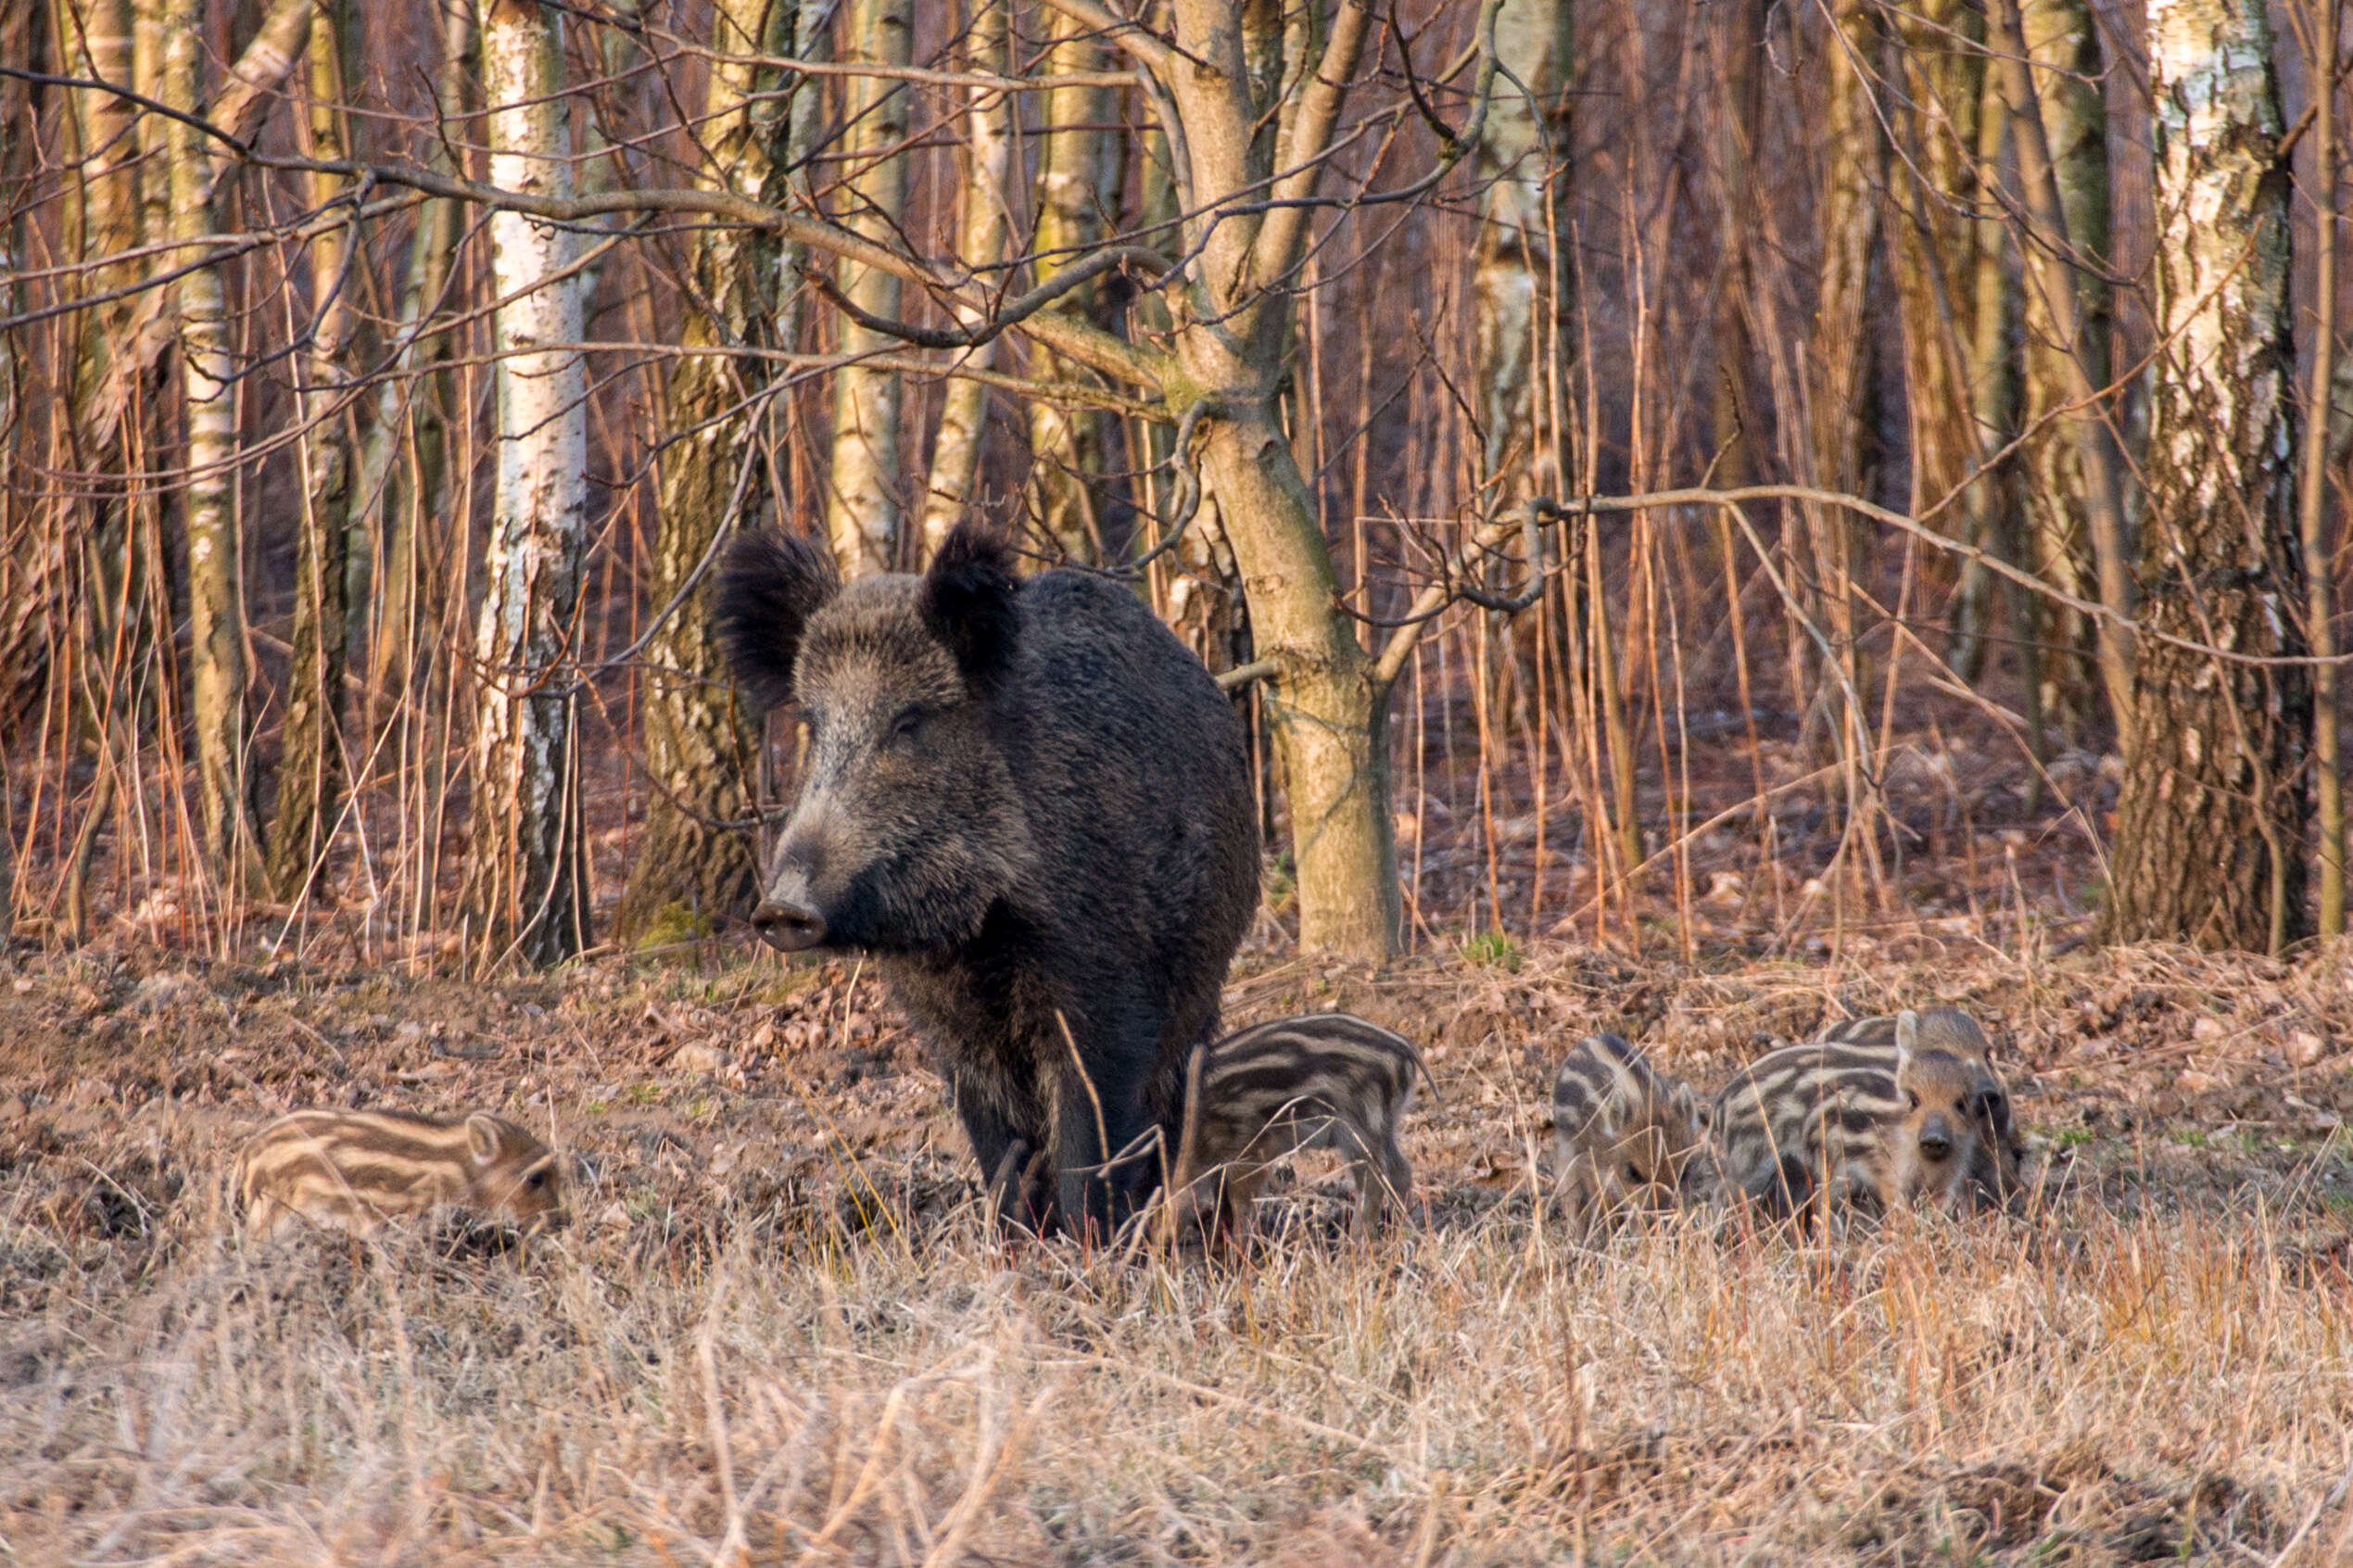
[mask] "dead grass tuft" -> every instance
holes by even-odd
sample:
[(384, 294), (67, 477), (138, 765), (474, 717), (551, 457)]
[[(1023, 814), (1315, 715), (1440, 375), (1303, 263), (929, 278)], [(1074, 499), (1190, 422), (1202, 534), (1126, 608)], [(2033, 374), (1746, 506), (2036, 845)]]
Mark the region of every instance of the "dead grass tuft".
[[(64, 969), (3, 993), (0, 1188), (0, 1541), (23, 1562), (1168, 1562), (1366, 1568), (1583, 1560), (1806, 1562), (2342, 1561), (2353, 1547), (2353, 1334), (2342, 1099), (2353, 992), (2334, 957), (2271, 970), (2165, 954), (2023, 973), (1958, 965), (1869, 981), (1777, 967), (1637, 973), (1537, 948), (1516, 976), (1410, 967), (1380, 980), (1286, 967), (1236, 986), (1236, 1020), (1344, 1004), (1431, 1041), (1444, 1098), (1408, 1130), (1435, 1220), (1357, 1249), (1338, 1237), (1344, 1184), (1317, 1165), (1274, 1202), (1262, 1245), (1231, 1269), (994, 1244), (933, 1084), (862, 989), (625, 971), (469, 994), (462, 1035), (436, 988), (303, 981), (223, 1000)], [(1626, 1027), (1691, 1074), (1917, 980), (1913, 995), (1971, 999), (2009, 1031), (2022, 1117), (2051, 1175), (2027, 1217), (1904, 1222), (1827, 1245), (1675, 1220), (1578, 1246), (1532, 1219), (1545, 1063), (1588, 1028)], [(530, 1245), (450, 1224), (360, 1244), (311, 1235), (250, 1250), (224, 1232), (218, 1170), (236, 1135), (315, 1076), (428, 1109), (485, 1103), (553, 1132), (579, 1166), (578, 1223)], [(871, 1018), (859, 1038), (754, 1047), (809, 1019)], [(485, 1056), (435, 1056), (431, 1022)]]

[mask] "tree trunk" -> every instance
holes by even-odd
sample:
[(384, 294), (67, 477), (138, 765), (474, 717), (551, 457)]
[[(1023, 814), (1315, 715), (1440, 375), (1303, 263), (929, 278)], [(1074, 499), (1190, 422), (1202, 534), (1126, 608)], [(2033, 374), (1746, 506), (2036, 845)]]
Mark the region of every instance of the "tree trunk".
[[(684, 436), (661, 456), (657, 528), (647, 573), (650, 603), (668, 613), (647, 646), (641, 712), (649, 797), (646, 824), (616, 918), (615, 939), (626, 942), (669, 940), (706, 931), (749, 908), (757, 875), (749, 836), (732, 825), (747, 817), (760, 732), (736, 708), (725, 680), (713, 622), (713, 584), (705, 561), (735, 515), (757, 515), (767, 492), (758, 435), (773, 406), (757, 395), (768, 378), (768, 360), (691, 352), (677, 360), (668, 386), (668, 420)], [(688, 348), (778, 346), (778, 245), (765, 232), (714, 225), (704, 231), (695, 252), (695, 297), (708, 306), (689, 314), (681, 333)], [(703, 120), (714, 141), (707, 182), (764, 200), (778, 199), (785, 178), (788, 118), (776, 93), (775, 74), (729, 61), (714, 64)], [(792, 56), (792, 8), (765, 0), (722, 0), (715, 20), (723, 54)]]
[[(1089, 86), (1063, 86), (1043, 95), (1044, 122), (1035, 192), (1035, 280), (1043, 284), (1104, 242), (1107, 213), (1118, 212), (1119, 143), (1106, 128), (1118, 117), (1114, 90)], [(1109, 421), (1098, 411), (1036, 400), (1030, 405), (1031, 505), (1046, 550), (1089, 564), (1103, 559), (1109, 543), (1103, 537), (1098, 487), (1104, 469)], [(1055, 72), (1101, 71), (1111, 64), (1088, 28), (1057, 10), (1046, 15), (1048, 44), (1043, 68)], [(1086, 372), (1041, 348), (1032, 354), (1032, 375), (1045, 382), (1084, 376)], [(1066, 295), (1070, 312), (1093, 320), (1100, 310), (1101, 280), (1092, 280)]]
[[(1878, 244), (1887, 152), (1872, 94), (1871, 69), (1880, 57), (1879, 14), (1864, 0), (1838, 0), (1824, 45), (1825, 149), (1817, 212), (1821, 248), (1816, 267), (1815, 310), (1808, 340), (1806, 395), (1810, 441), (1805, 454), (1814, 484), (1849, 492), (1859, 485), (1871, 334), (1862, 328), (1867, 318), (1872, 256)], [(1829, 717), (1833, 749), (1848, 766), (1852, 801), (1861, 715), (1851, 712), (1846, 693), (1862, 689), (1853, 585), (1857, 525), (1844, 513), (1812, 505), (1804, 509), (1806, 535), (1816, 581), (1819, 623), (1841, 668), (1820, 682), (1815, 715)]]
[[(587, 905), (577, 797), (574, 675), (563, 660), (576, 613), (586, 512), (586, 409), (583, 357), (567, 347), (580, 338), (582, 308), (576, 279), (555, 277), (571, 259), (567, 234), (517, 213), (500, 210), (491, 222), (496, 312), (498, 453), (494, 511), (484, 564), (486, 587), (475, 634), (477, 692), (468, 908), (478, 953), (491, 964), (513, 955), (542, 965), (571, 956), (586, 943)], [(568, 198), (573, 183), (558, 15), (534, 0), (490, 0), (482, 18), (493, 184)]]
[[(2029, 247), (2028, 265), (2070, 284), (2078, 319), (2070, 333), (2055, 319), (2040, 287), (2026, 290), (2022, 421), (2030, 435), (2024, 454), (2034, 566), (2051, 585), (2079, 598), (2097, 598), (2093, 485), (2114, 483), (2087, 474), (2076, 406), (2083, 387), (2103, 387), (2108, 379), (2110, 310), (2107, 287), (2091, 272), (2043, 263), (2037, 247), (2058, 245), (2094, 269), (2106, 263), (2109, 221), (2100, 51), (2095, 24), (2085, 0), (2018, 0), (2026, 50), (2036, 65), (2030, 80), (2043, 123), (2060, 226)], [(2099, 635), (2080, 614), (2053, 608), (2044, 620), (2050, 640), (2093, 653)], [(2080, 679), (2057, 681), (2047, 695), (2074, 721), (2085, 720), (2088, 691)], [(2067, 661), (2080, 672), (2089, 666), (2081, 654)], [(2095, 407), (2080, 416), (2097, 420)]]
[[(1010, 168), (1013, 96), (977, 87), (968, 95), (968, 163), (959, 216), (957, 255), (975, 270), (1003, 261), (1006, 254), (1010, 225), (1006, 185)], [(947, 381), (920, 525), (922, 557), (927, 563), (976, 499), (988, 386), (968, 376)], [(1010, 0), (974, 0), (968, 57), (970, 70), (1003, 76), (1010, 73)], [(965, 367), (984, 372), (993, 364), (995, 340), (967, 351)]]
[(2339, 0), (2323, 0), (2314, 22), (2307, 72), (2315, 82), (2311, 146), (2316, 235), (2312, 352), (2297, 501), (2301, 552), (2308, 580), (2307, 629), (2312, 651), (2321, 662), (2314, 666), (2314, 774), (2318, 804), (2319, 932), (2324, 938), (2343, 936), (2346, 928), (2345, 828), (2336, 707), (2338, 669), (2329, 661), (2334, 651), (2332, 571), (2327, 534), (2327, 492), (2333, 435), (2330, 417), (2337, 366), (2337, 244), (2341, 212), (2337, 198), (2338, 158), (2334, 70), (2339, 52)]
[[(183, 527), (186, 541), (192, 677), (191, 705), (206, 857), (226, 897), (242, 897), (259, 889), (262, 870), (248, 794), (241, 535), (236, 505), (236, 411), (221, 278), (213, 266), (196, 266), (178, 282), (183, 394), (187, 429)], [(205, 137), (191, 125), (175, 120), (170, 134), (173, 237), (183, 242), (205, 242), (213, 231)], [(166, 102), (184, 114), (200, 112), (203, 0), (174, 0), (167, 18)]]
[[(2140, 564), (2144, 627), (2251, 655), (2300, 656), (2304, 588), (2290, 502), (2295, 450), (2289, 404), (2288, 219), (2284, 171), (2272, 156), (2282, 129), (2270, 70), (2272, 41), (2262, 0), (2153, 0), (2149, 31), (2156, 155), (2157, 358), (2152, 369), (2151, 418)], [(2114, 941), (2186, 940), (2206, 947), (2275, 951), (2309, 931), (2305, 895), (2306, 753), (2313, 727), (2309, 667), (2230, 663), (2144, 636), (2136, 640), (2138, 710), (2119, 801), (2108, 930)]]
[[(2010, 348), (2014, 313), (2005, 228), (1995, 211), (2008, 119), (1992, 70), (1980, 70), (1974, 163), (1975, 200), (1981, 214), (1969, 224), (1970, 331), (1966, 371), (1973, 437), (1966, 454), (1972, 468), (1983, 470), (2008, 439), (2017, 407)], [(1992, 574), (1974, 561), (1963, 567), (1955, 602), (1951, 664), (1963, 679), (1975, 683), (1982, 671), (1992, 614)], [(1999, 473), (1980, 472), (1963, 496), (1964, 538), (1973, 547), (2014, 559), (2013, 532)], [(2012, 627), (2022, 650), (2033, 634), (2030, 625)]]
[[(90, 159), (80, 179), (80, 254), (94, 260), (130, 251), (137, 242), (141, 190), (135, 107), (117, 94), (79, 89), (71, 94), (76, 158)], [(56, 0), (57, 36), (71, 75), (129, 84), (134, 81), (134, 15), (130, 0)], [(111, 302), (84, 315), (75, 377), (77, 424), (86, 436), (92, 433), (94, 407), (123, 341), (123, 327), (133, 307), (128, 299)], [(131, 267), (120, 262), (95, 268), (85, 285), (92, 294), (117, 288), (130, 281)], [(192, 76), (192, 91), (201, 92), (201, 84)]]
[[(895, 564), (901, 503), (896, 490), (901, 398), (897, 373), (850, 365), (836, 372), (827, 528), (844, 577), (892, 570)], [(899, 148), (907, 136), (909, 94), (903, 81), (859, 76), (847, 78), (847, 129), (841, 142), (850, 176), (842, 220), (847, 227), (879, 243), (893, 240), (905, 200), (907, 158)], [(849, 57), (859, 61), (905, 67), (912, 57), (911, 0), (848, 0)], [(843, 260), (838, 267), (838, 283), (845, 297), (871, 316), (897, 318), (901, 281), (891, 273)], [(896, 344), (844, 317), (841, 324), (839, 347), (844, 355), (885, 351)]]
[[(435, 197), (420, 208), (401, 293), (393, 365), (377, 388), (374, 415), (354, 480), (347, 601), (373, 613), (357, 618), (367, 623), (371, 733), (376, 700), (401, 703), (411, 688), (424, 620), (418, 550), (421, 525), (441, 504), (448, 434), (447, 386), (436, 387), (430, 368), (445, 355), (447, 328), (424, 329), (429, 315), (439, 310), (462, 234), (462, 206), (453, 199)], [(470, 61), (475, 51), (473, 6), (454, 3), (443, 14), (440, 97), (443, 114), (462, 118), (469, 100)], [(444, 141), (435, 138), (427, 166), (449, 172)]]
[[(345, 773), (343, 735), (348, 537), (351, 508), (349, 422), (341, 386), (348, 373), (345, 359), (356, 317), (351, 301), (357, 280), (345, 274), (359, 259), (349, 254), (346, 229), (323, 228), (310, 245), (313, 336), (305, 388), (297, 401), (305, 434), (298, 447), (305, 475), (305, 504), (298, 526), (291, 663), (276, 803), (268, 852), (268, 879), (274, 898), (292, 902), (321, 883), (340, 804)], [(310, 37), (311, 157), (332, 162), (348, 157), (341, 116), (348, 91), (344, 70), (346, 6), (323, 4)], [(342, 183), (330, 175), (310, 176), (310, 207), (323, 210)]]
[(1236, 4), (1180, 0), (1171, 7), (1177, 59), (1163, 80), (1184, 132), (1185, 186), (1196, 215), (1184, 225), (1185, 247), (1199, 247), (1199, 285), (1172, 298), (1180, 386), (1170, 387), (1171, 412), (1182, 413), (1204, 395), (1217, 403), (1199, 458), (1207, 489), (1216, 497), (1248, 601), (1254, 656), (1275, 665), (1267, 702), (1283, 769), (1297, 876), (1301, 947), (1381, 960), (1396, 950), (1401, 912), (1388, 793), (1385, 686), (1344, 611), (1329, 550), (1279, 417), (1277, 402), (1294, 336), (1288, 300), (1276, 286), (1297, 263), (1307, 234), (1307, 213), (1292, 203), (1314, 193), (1321, 160), (1292, 158), (1297, 147), (1322, 147), (1371, 22), (1368, 7), (1345, 6), (1317, 59), (1285, 63), (1292, 95), (1280, 117), (1290, 146), (1276, 151), (1271, 210), (1207, 219), (1201, 210), (1252, 189), (1252, 144), (1259, 128)]

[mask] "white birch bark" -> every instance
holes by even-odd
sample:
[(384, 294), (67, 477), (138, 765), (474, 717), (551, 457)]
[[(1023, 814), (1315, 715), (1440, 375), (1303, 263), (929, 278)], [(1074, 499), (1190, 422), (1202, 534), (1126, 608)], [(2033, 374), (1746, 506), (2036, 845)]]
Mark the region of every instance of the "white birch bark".
[[(562, 665), (576, 608), (586, 509), (587, 426), (583, 359), (571, 346), (581, 337), (582, 308), (576, 279), (555, 277), (573, 258), (567, 234), (518, 213), (501, 211), (491, 221), (493, 289), (505, 303), (497, 312), (497, 456), (494, 510), (484, 565), (486, 587), (474, 641), (477, 673), (470, 910), (483, 957), (550, 963), (579, 951), (586, 916), (574, 773), (571, 677)], [(562, 198), (572, 195), (569, 135), (559, 18), (535, 0), (489, 0), (483, 14), (483, 51), (494, 185)]]
[(1556, 0), (1506, 0), (1496, 19), (1497, 56), (1517, 82), (1497, 92), (1478, 148), (1477, 171), (1484, 193), (1474, 279), (1480, 413), (1485, 433), (1482, 474), (1492, 477), (1511, 462), (1513, 475), (1504, 487), (1505, 505), (1560, 490), (1559, 476), (1538, 464), (1536, 434), (1537, 379), (1533, 372), (1548, 334), (1537, 312), (1555, 286), (1547, 278), (1560, 259), (1554, 215), (1566, 203), (1547, 198), (1564, 152), (1568, 101), (1563, 91), (1572, 62), (1571, 12)]
[[(2282, 129), (2271, 72), (2272, 39), (2263, 0), (2152, 0), (2148, 52), (2155, 112), (2157, 354), (2151, 369), (2149, 436), (2139, 560), (2144, 626), (2247, 654), (2293, 659), (2304, 651), (2302, 579), (2291, 499), (2296, 449), (2289, 408), (2289, 229), (2285, 171), (2274, 155)], [(2279, 950), (2307, 931), (2305, 824), (2312, 716), (2310, 671), (2300, 664), (2228, 664), (2148, 636), (2137, 639), (2134, 730), (2118, 805), (2109, 934), (2118, 941), (2185, 940), (2202, 946)]]
[[(1001, 262), (1006, 253), (1010, 222), (1005, 183), (1010, 165), (1012, 95), (973, 87), (968, 115), (968, 174), (959, 215), (957, 254), (964, 266), (977, 270)], [(945, 390), (920, 523), (922, 554), (927, 563), (974, 500), (988, 388), (977, 379), (951, 378)], [(969, 66), (974, 71), (1003, 75), (1010, 73), (1010, 0), (974, 0)], [(993, 361), (994, 340), (968, 351), (962, 361), (968, 369), (987, 370)]]
[[(836, 373), (827, 528), (839, 563), (845, 577), (889, 570), (894, 566), (901, 510), (896, 487), (901, 398), (898, 378), (893, 372), (850, 366)], [(870, 77), (851, 77), (846, 95), (849, 128), (841, 144), (854, 174), (841, 212), (845, 225), (870, 239), (892, 244), (905, 199), (906, 158), (894, 149), (906, 138), (909, 95), (904, 82)], [(852, 59), (905, 67), (912, 57), (911, 0), (849, 0), (847, 19)], [(838, 283), (844, 297), (871, 316), (897, 318), (902, 289), (896, 276), (844, 260), (839, 265)], [(843, 317), (839, 342), (845, 355), (888, 350), (897, 342)]]

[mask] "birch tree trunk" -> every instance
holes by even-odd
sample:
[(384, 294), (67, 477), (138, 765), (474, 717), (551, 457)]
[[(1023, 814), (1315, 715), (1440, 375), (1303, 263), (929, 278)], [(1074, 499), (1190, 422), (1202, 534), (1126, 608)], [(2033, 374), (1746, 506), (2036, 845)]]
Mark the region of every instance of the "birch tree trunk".
[(1483, 475), (1508, 474), (1502, 501), (1508, 506), (1559, 490), (1560, 479), (1538, 452), (1537, 370), (1554, 335), (1539, 311), (1561, 302), (1565, 201), (1556, 198), (1552, 186), (1565, 168), (1569, 101), (1566, 92), (1573, 47), (1569, 8), (1554, 0), (1508, 0), (1497, 16), (1497, 54), (1519, 86), (1499, 95), (1489, 113), (1477, 154), (1478, 179), (1485, 187), (1474, 271), (1474, 341), (1484, 439)]
[[(756, 515), (769, 498), (757, 442), (771, 406), (758, 397), (769, 361), (690, 351), (677, 360), (668, 386), (669, 420), (682, 438), (661, 456), (657, 527), (648, 573), (649, 601), (668, 613), (647, 646), (641, 713), (649, 798), (645, 828), (616, 918), (615, 939), (626, 942), (669, 940), (709, 930), (749, 907), (756, 872), (749, 837), (730, 825), (748, 817), (760, 734), (732, 702), (714, 634), (712, 581), (703, 567), (734, 515)], [(794, 55), (793, 7), (766, 0), (721, 0), (715, 19), (719, 51), (735, 58), (714, 63), (703, 115), (712, 158), (702, 183), (765, 200), (780, 199), (788, 162), (788, 116), (777, 94), (777, 74), (741, 63), (744, 57)], [(765, 232), (714, 224), (695, 247), (695, 297), (708, 307), (689, 312), (681, 329), (686, 348), (791, 347), (778, 341), (779, 246)]]
[[(341, 800), (345, 774), (342, 728), (347, 639), (347, 559), (351, 504), (350, 424), (341, 386), (348, 373), (345, 361), (355, 320), (348, 233), (339, 226), (322, 229), (310, 247), (313, 340), (297, 408), (305, 433), (297, 448), (305, 475), (304, 507), (298, 527), (291, 659), (275, 810), (268, 850), (267, 875), (273, 897), (291, 902), (320, 884)], [(334, 162), (348, 157), (341, 110), (348, 97), (344, 36), (351, 16), (344, 3), (323, 3), (310, 36), (310, 139), (312, 158)], [(342, 181), (315, 173), (309, 179), (310, 207), (322, 210), (338, 193)]]
[[(1059, 87), (1043, 95), (1044, 119), (1035, 190), (1037, 282), (1045, 282), (1103, 243), (1107, 210), (1118, 211), (1118, 144), (1106, 127), (1117, 118), (1117, 98), (1110, 89), (1080, 85)], [(1037, 400), (1030, 405), (1031, 506), (1047, 549), (1069, 560), (1092, 563), (1103, 559), (1105, 549), (1097, 489), (1104, 470), (1108, 422), (1100, 411)], [(1106, 70), (1111, 63), (1101, 46), (1089, 41), (1093, 31), (1057, 10), (1046, 14), (1046, 67), (1055, 73)], [(1043, 348), (1032, 353), (1032, 374), (1043, 381), (1063, 380), (1085, 373)], [(1068, 297), (1071, 313), (1092, 320), (1100, 312), (1101, 287), (1097, 279), (1080, 285)]]
[[(133, 105), (117, 94), (78, 89), (71, 93), (76, 158), (88, 160), (80, 179), (80, 255), (92, 260), (130, 251), (136, 244), (141, 194), (138, 139)], [(134, 11), (129, 0), (56, 0), (56, 36), (71, 75), (130, 85), (134, 81)], [(94, 431), (94, 408), (121, 343), (132, 303), (122, 299), (94, 310), (85, 316), (75, 373), (76, 424), (86, 436)], [(93, 294), (121, 286), (131, 275), (124, 262), (97, 267), (87, 285)]]
[[(2303, 579), (2290, 501), (2296, 449), (2289, 401), (2288, 223), (2285, 172), (2273, 155), (2282, 129), (2271, 69), (2272, 39), (2262, 0), (2152, 0), (2148, 43), (2155, 112), (2157, 325), (2162, 348), (2152, 369), (2146, 489), (2139, 562), (2144, 627), (2250, 655), (2303, 654)], [(2229, 663), (2143, 635), (2136, 642), (2138, 708), (2119, 803), (2108, 933), (2114, 941), (2185, 940), (2206, 947), (2276, 951), (2307, 933), (2305, 841), (2312, 695), (2309, 666)]]
[[(976, 270), (1005, 259), (1011, 224), (1006, 185), (1010, 168), (1012, 96), (978, 87), (968, 90), (968, 162), (958, 222), (957, 255)], [(988, 388), (977, 379), (959, 377), (947, 382), (920, 521), (922, 557), (927, 563), (974, 500)], [(969, 70), (1001, 76), (1010, 74), (1010, 0), (975, 0), (970, 24)], [(986, 371), (993, 361), (993, 340), (967, 351), (964, 362), (968, 369)]]
[[(583, 312), (576, 279), (555, 277), (572, 259), (564, 232), (502, 210), (491, 220), (498, 365), (496, 490), (474, 646), (477, 677), (468, 910), (479, 955), (494, 964), (512, 955), (541, 965), (568, 957), (585, 945), (587, 905), (578, 810), (572, 673), (563, 662), (577, 606), (586, 507), (586, 411), (583, 360), (570, 346), (579, 340)], [(560, 23), (538, 0), (489, 0), (483, 11), (483, 53), (487, 97), (492, 183), (503, 188), (567, 198), (572, 183)]]
[[(895, 564), (900, 512), (897, 481), (901, 397), (896, 373), (847, 365), (834, 376), (834, 424), (827, 516), (829, 537), (844, 577), (891, 570)], [(904, 82), (855, 75), (847, 79), (846, 132), (841, 141), (850, 178), (842, 221), (854, 232), (883, 244), (892, 241), (904, 205), (907, 160), (900, 146), (907, 135), (909, 94)], [(903, 67), (912, 58), (911, 0), (848, 0), (846, 20), (851, 59)], [(893, 319), (899, 315), (900, 280), (881, 271), (843, 260), (837, 276), (843, 296), (870, 315)], [(855, 354), (891, 349), (896, 342), (843, 318), (840, 331), (841, 352)]]
[[(191, 708), (205, 854), (226, 896), (242, 897), (259, 889), (262, 870), (248, 794), (241, 534), (236, 506), (236, 411), (221, 278), (213, 266), (196, 266), (178, 284), (183, 401), (185, 407), (187, 478), (183, 499), (187, 563), (192, 677)], [(207, 146), (199, 130), (176, 120), (170, 133), (172, 227), (175, 240), (202, 244), (213, 235)], [(165, 102), (185, 115), (200, 113), (203, 0), (174, 0), (166, 17)]]

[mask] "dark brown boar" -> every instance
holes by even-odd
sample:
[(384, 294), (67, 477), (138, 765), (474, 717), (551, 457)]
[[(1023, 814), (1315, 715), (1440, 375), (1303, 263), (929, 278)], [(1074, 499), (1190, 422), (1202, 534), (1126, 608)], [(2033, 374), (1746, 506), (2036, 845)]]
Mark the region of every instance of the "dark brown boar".
[(1156, 1185), (1177, 1130), (1187, 1055), (1215, 1032), (1222, 978), (1258, 901), (1259, 841), (1242, 728), (1228, 701), (1200, 664), (1130, 590), (1104, 577), (1065, 569), (1018, 580), (1004, 543), (969, 525), (952, 534), (925, 575), (875, 575), (841, 587), (823, 546), (770, 532), (744, 533), (730, 546), (720, 591), (720, 634), (737, 675), (760, 708), (792, 697), (810, 730), (799, 792), (766, 874), (754, 925), (778, 949), (845, 948), (872, 953), (896, 999), (934, 1051), (984, 1173), (1020, 1170), (1042, 1149), (1047, 1169), (1006, 1205), (1028, 1223), (1107, 1230)]

